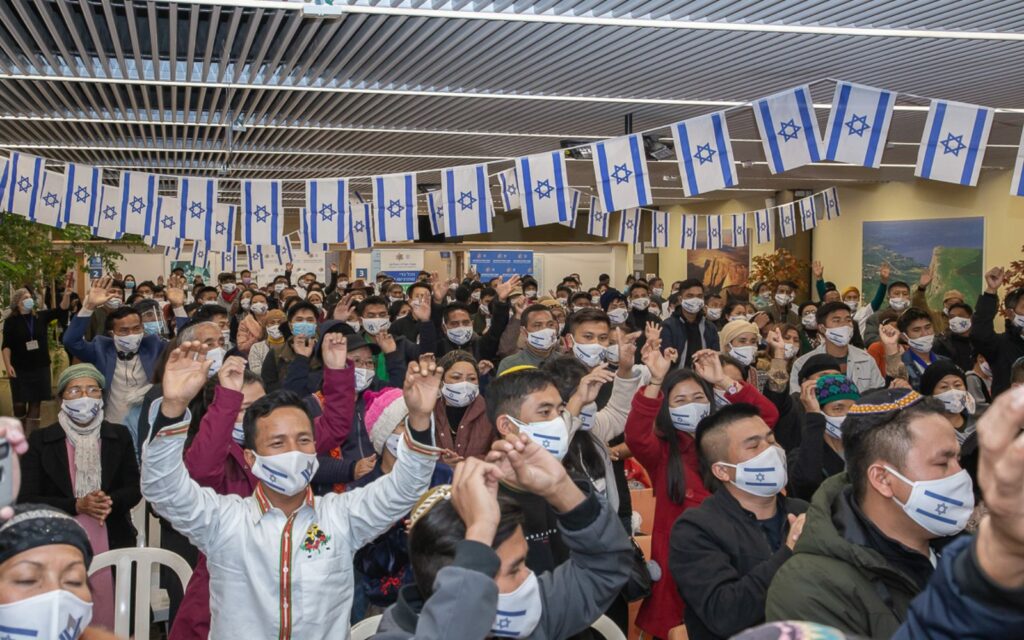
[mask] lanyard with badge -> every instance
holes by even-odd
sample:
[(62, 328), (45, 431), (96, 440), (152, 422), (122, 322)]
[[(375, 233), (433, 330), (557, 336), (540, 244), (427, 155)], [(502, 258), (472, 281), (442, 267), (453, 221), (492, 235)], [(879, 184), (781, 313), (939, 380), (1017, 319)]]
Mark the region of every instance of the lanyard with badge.
[(34, 339), (34, 316), (30, 313), (26, 315), (25, 320), (29, 335), (29, 339), (25, 344), (26, 351), (34, 351), (39, 349), (38, 340)]

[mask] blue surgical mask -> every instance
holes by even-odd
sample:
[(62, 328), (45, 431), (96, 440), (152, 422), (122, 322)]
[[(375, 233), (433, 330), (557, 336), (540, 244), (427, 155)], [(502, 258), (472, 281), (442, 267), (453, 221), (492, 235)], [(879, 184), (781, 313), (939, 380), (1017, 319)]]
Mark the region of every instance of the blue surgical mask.
[(158, 321), (148, 321), (143, 323), (144, 331), (144, 335), (157, 335), (161, 334), (163, 326), (161, 321), (157, 320)]
[(316, 323), (312, 322), (293, 322), (291, 325), (292, 334), (297, 337), (310, 338), (314, 337), (316, 333)]

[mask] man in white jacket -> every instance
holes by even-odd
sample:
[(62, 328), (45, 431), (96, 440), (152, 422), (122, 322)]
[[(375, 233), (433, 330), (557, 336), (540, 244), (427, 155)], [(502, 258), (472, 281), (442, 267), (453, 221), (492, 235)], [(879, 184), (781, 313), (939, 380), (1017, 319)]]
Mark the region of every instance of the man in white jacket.
[[(410, 363), (403, 393), (409, 412), (393, 472), (366, 487), (316, 498), (308, 485), (316, 469), (313, 424), (300, 397), (287, 391), (272, 392), (252, 405), (245, 414), (243, 450), (249, 470), (260, 481), (252, 497), (222, 496), (190, 479), (181, 457), (191, 419), (187, 404), (205, 385), (210, 364), (200, 343), (186, 342), (170, 354), (163, 380), (164, 397), (154, 404), (154, 427), (158, 434), (143, 456), (142, 493), (148, 502), (207, 556), (210, 573), (211, 638), (300, 638), (304, 640), (348, 638), (352, 593), (352, 559), (354, 552), (405, 516), (427, 488), (440, 450), (433, 446), (432, 410), (439, 391), (442, 369)], [(328, 334), (322, 349), (344, 353), (346, 343), (342, 334)]]

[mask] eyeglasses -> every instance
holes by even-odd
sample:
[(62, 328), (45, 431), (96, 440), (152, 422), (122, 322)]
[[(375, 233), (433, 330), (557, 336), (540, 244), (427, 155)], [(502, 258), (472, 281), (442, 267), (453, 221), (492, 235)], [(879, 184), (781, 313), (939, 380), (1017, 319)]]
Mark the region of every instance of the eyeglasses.
[(86, 396), (94, 398), (98, 398), (102, 396), (102, 390), (99, 386), (81, 387), (76, 386), (65, 388), (63, 395), (69, 399), (77, 399)]

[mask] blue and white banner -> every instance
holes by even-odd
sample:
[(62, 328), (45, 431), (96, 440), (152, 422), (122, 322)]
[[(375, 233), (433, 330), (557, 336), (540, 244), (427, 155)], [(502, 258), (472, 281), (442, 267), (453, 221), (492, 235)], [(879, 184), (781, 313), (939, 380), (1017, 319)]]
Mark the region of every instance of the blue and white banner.
[(748, 245), (748, 240), (747, 213), (731, 214), (732, 232), (732, 246), (737, 247), (743, 247)]
[(735, 172), (734, 159), (725, 111), (685, 120), (671, 126), (685, 196), (692, 197), (702, 193), (735, 186), (738, 182)]
[(350, 250), (355, 250), (371, 248), (373, 246), (372, 215), (372, 206), (368, 203), (350, 203), (349, 217), (350, 221), (350, 227), (348, 239), (348, 245)]
[(203, 240), (210, 251), (221, 252), (227, 251), (229, 247), (233, 247), (235, 242), (235, 233), (237, 217), (237, 206), (215, 203), (212, 214), (208, 218)]
[(33, 221), (59, 228), (64, 228), (62, 198), (65, 192), (65, 178), (64, 174), (46, 170), (43, 179), (34, 213)]
[(445, 235), (444, 207), (440, 191), (432, 191), (427, 194), (428, 217), (431, 225), (431, 231), (433, 235)]
[(276, 255), (279, 265), (283, 266), (294, 262), (294, 253), (292, 243), (293, 236), (290, 234), (283, 238), (283, 242), (276, 247)]
[(665, 248), (669, 246), (669, 215), (667, 211), (651, 211), (651, 245), (654, 247)]
[(641, 134), (632, 134), (623, 137), (592, 143), (592, 148), (597, 190), (607, 211), (613, 211), (653, 204), (646, 162), (646, 156)]
[(698, 226), (698, 216), (694, 215), (682, 215), (681, 220), (680, 248), (686, 250), (697, 250)]
[(182, 245), (182, 238), (179, 231), (180, 215), (180, 202), (178, 198), (167, 196), (159, 196), (151, 233), (148, 237), (152, 246), (176, 247)]
[(840, 217), (840, 208), (838, 198), (837, 187), (832, 187), (822, 192), (826, 217), (827, 220), (832, 220)]
[(568, 180), (564, 155), (561, 151), (557, 151), (518, 158), (516, 163), (523, 227), (531, 227), (562, 222), (569, 219), (570, 198)]
[[(265, 262), (263, 254), (264, 248), (258, 245), (249, 245), (247, 248), (247, 270), (252, 271), (263, 270), (265, 267)], [(274, 247), (269, 247), (272, 252)]]
[(123, 226), (122, 221), (123, 211), (121, 207), (122, 203), (121, 190), (115, 186), (103, 185), (100, 192), (100, 203), (97, 226), (94, 230), (95, 235), (109, 239), (119, 239), (124, 235), (121, 231)]
[(220, 269), (220, 273), (237, 273), (237, 251), (235, 247), (231, 247), (228, 251), (220, 253), (218, 259)]
[(241, 185), (242, 242), (247, 245), (277, 245), (281, 243), (283, 235), (284, 211), (282, 185), (279, 180), (242, 180)]
[(809, 231), (813, 229), (817, 226), (817, 213), (814, 200), (814, 195), (803, 198), (795, 203), (801, 220), (802, 227), (804, 231)]
[(375, 235), (376, 242), (392, 242), (418, 240), (418, 232), (416, 186), (416, 173), (404, 173), (373, 177), (374, 190), (373, 194), (374, 212), (376, 216)]
[(63, 216), (65, 224), (74, 224), (92, 227), (96, 227), (99, 205), (102, 173), (100, 169), (83, 164), (67, 163), (65, 171), (65, 192), (63, 198)]
[(1024, 196), (1024, 131), (1022, 131), (1021, 140), (1017, 151), (1015, 163), (1011, 181), (1010, 190), (1011, 195)]
[(836, 86), (825, 135), (825, 159), (876, 168), (880, 166), (882, 155), (886, 145), (887, 136), (896, 96), (894, 92), (848, 82), (840, 81)]
[(34, 210), (37, 204), (40, 189), (42, 185), (45, 160), (39, 157), (15, 152), (9, 158), (6, 174), (6, 189), (4, 201), (4, 209), (11, 213), (34, 220)]
[(514, 167), (497, 174), (504, 212), (521, 208), (521, 203), (516, 169)]
[(217, 180), (209, 178), (187, 177), (181, 177), (178, 184), (179, 222), (178, 228), (182, 238), (194, 240), (202, 240), (208, 244), (210, 235), (209, 227), (217, 195)]
[(821, 143), (809, 87), (805, 85), (757, 100), (752, 105), (771, 174), (776, 174), (821, 160)]
[(773, 238), (773, 219), (770, 209), (762, 209), (754, 212), (757, 241), (758, 244), (764, 244), (772, 242)]
[(941, 100), (932, 100), (919, 149), (915, 173), (918, 177), (972, 186), (976, 185), (983, 159), (993, 118), (993, 110), (985, 107)]
[(316, 214), (310, 215), (309, 210), (303, 207), (300, 212), (301, 249), (304, 253), (309, 254), (315, 252), (324, 252), (329, 249), (329, 245), (324, 243), (314, 243), (311, 238), (311, 222), (310, 218), (316, 218)]
[(575, 228), (578, 217), (578, 213), (579, 207), (584, 195), (579, 190), (571, 189), (570, 215), (570, 219), (564, 222), (560, 222), (561, 225), (571, 228)]
[(209, 262), (209, 255), (207, 250), (203, 243), (199, 241), (194, 241), (192, 244), (192, 248), (190, 260), (193, 267), (205, 269), (208, 268)]
[(795, 207), (793, 203), (788, 203), (776, 207), (778, 212), (779, 220), (779, 228), (780, 232), (783, 237), (790, 237), (797, 233)]
[(723, 244), (722, 233), (722, 216), (718, 215), (705, 217), (706, 225), (707, 245), (707, 249), (712, 250), (720, 250)]
[(599, 198), (596, 196), (590, 196), (589, 201), (590, 202), (587, 234), (607, 238), (608, 232), (609, 213), (604, 211)]
[(347, 179), (339, 178), (306, 180), (306, 209), (310, 214), (307, 219), (310, 243), (346, 243), (348, 224), (346, 213), (349, 200)]
[(637, 244), (640, 225), (640, 219), (641, 209), (637, 208), (629, 208), (620, 212), (620, 225), (618, 238), (619, 242), (624, 242), (632, 244)]
[(155, 210), (157, 203), (157, 189), (158, 175), (128, 171), (123, 171), (120, 178), (121, 200), (120, 206), (121, 212), (121, 234), (151, 235)]
[(486, 163), (445, 169), (441, 173), (441, 191), (444, 210), (448, 214), (446, 220), (446, 237), (452, 237), (488, 233), (493, 229), (492, 218), (494, 211), (488, 181)]
[(173, 261), (180, 261), (182, 249), (180, 245), (175, 247), (165, 247), (164, 255), (169, 258)]

